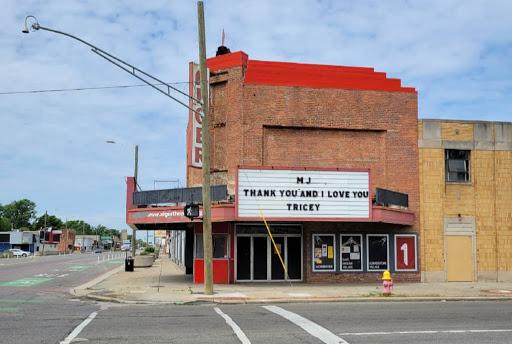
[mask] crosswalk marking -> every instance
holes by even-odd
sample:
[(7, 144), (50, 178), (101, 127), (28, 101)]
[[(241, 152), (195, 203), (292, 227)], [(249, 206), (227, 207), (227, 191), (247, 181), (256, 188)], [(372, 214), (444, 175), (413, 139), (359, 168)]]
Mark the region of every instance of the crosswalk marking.
[(313, 336), (318, 338), (323, 342), (329, 344), (347, 344), (349, 343), (326, 329), (315, 323), (297, 314), (283, 309), (277, 306), (262, 306), (266, 309), (285, 318), (303, 329), (309, 333)]
[(96, 312), (91, 313), (87, 319), (86, 319), (71, 332), (64, 340), (59, 343), (61, 344), (70, 344), (77, 335), (95, 318), (98, 313), (98, 312), (94, 311)]
[(408, 334), (428, 334), (451, 333), (476, 333), (499, 332), (512, 332), (512, 329), (503, 329), (487, 330), (430, 330), (408, 331), (401, 331), (379, 332), (365, 332), (345, 333), (341, 333), (338, 335), (347, 336), (363, 336), (384, 335)]
[(244, 333), (240, 328), (229, 316), (224, 313), (218, 308), (214, 308), (215, 312), (223, 317), (227, 324), (230, 325), (233, 330), (237, 336), (243, 344), (251, 344), (251, 343)]

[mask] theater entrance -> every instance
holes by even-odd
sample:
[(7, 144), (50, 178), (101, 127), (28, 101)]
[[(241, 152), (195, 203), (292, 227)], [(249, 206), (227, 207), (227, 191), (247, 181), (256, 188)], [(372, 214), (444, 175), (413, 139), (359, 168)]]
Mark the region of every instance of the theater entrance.
[[(302, 281), (302, 227), (295, 225), (271, 225), (270, 229), (276, 245), (274, 246), (265, 226), (257, 225), (236, 225), (236, 237), (235, 250), (236, 254), (235, 269), (235, 278), (237, 282), (282, 281), (288, 280), (297, 281)], [(286, 274), (278, 254), (278, 250), (280, 254), (288, 273)]]

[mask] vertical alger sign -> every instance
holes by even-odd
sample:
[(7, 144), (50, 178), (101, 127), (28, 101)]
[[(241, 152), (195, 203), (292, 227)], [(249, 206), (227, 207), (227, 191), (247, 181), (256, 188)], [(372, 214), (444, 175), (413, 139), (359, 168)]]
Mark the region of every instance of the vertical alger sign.
[(189, 106), (192, 110), (189, 110), (189, 121), (187, 133), (188, 154), (187, 155), (187, 165), (202, 168), (202, 114), (202, 104), (193, 99), (201, 100), (200, 73), (199, 65), (191, 62), (189, 65), (189, 93), (191, 97), (189, 101)]

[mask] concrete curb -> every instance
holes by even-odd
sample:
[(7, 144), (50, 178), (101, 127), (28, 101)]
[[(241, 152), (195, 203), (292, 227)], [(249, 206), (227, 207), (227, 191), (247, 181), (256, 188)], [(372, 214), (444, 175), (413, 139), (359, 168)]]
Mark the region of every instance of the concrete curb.
[(85, 290), (101, 282), (111, 276), (123, 270), (124, 269), (124, 265), (122, 265), (117, 268), (113, 269), (102, 275), (77, 287), (73, 288), (70, 289), (70, 294), (76, 297), (87, 296), (89, 295), (78, 295), (77, 292), (79, 290)]
[(212, 304), (249, 304), (304, 303), (339, 302), (430, 302), (434, 301), (441, 302), (472, 301), (495, 301), (512, 300), (512, 297), (505, 296), (503, 297), (469, 296), (424, 297), (419, 296), (409, 297), (350, 297), (328, 298), (283, 299), (279, 298), (274, 299), (270, 298), (265, 299), (247, 298), (241, 298), (237, 299), (229, 298), (201, 298), (191, 301), (160, 301), (138, 300), (126, 300), (105, 296), (90, 294), (85, 297), (98, 301), (119, 303), (122, 304), (157, 304), (188, 305), (209, 303)]

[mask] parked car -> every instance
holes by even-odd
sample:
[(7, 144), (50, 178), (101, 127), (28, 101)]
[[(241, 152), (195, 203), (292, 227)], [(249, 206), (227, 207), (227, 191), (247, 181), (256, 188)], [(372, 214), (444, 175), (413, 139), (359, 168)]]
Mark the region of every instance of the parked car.
[(15, 256), (19, 256), (26, 257), (31, 255), (31, 252), (20, 250), (22, 249), (10, 249), (9, 251)]
[(102, 253), (102, 252), (101, 248), (97, 248), (95, 251), (95, 253)]

